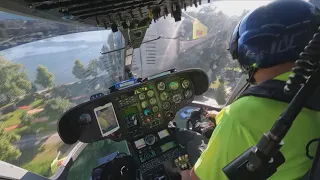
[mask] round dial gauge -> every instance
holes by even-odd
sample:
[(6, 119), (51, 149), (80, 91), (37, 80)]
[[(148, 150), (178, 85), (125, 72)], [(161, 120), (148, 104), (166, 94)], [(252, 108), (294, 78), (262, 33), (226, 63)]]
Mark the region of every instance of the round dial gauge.
[(157, 86), (157, 89), (161, 91), (165, 90), (165, 86), (166, 87), (164, 82), (159, 82)]
[(155, 105), (157, 102), (155, 98), (151, 98), (150, 101), (150, 103), (151, 105)]
[(177, 94), (172, 97), (174, 103), (176, 103), (176, 104), (181, 102), (182, 98), (183, 97), (179, 94)]
[(139, 94), (139, 98), (140, 100), (144, 100), (145, 99), (145, 95), (146, 94), (143, 93)]
[(190, 81), (188, 80), (183, 80), (182, 83), (182, 87), (185, 89), (189, 87), (190, 85)]
[(154, 112), (158, 112), (159, 111), (159, 107), (158, 106), (154, 106), (153, 108), (152, 106), (152, 111)]
[(168, 98), (168, 94), (165, 92), (164, 92), (160, 94), (160, 98), (162, 101), (166, 101)]
[(188, 91), (187, 89), (184, 93), (185, 98), (189, 99), (190, 98), (192, 97), (193, 93), (190, 89)]
[(147, 93), (147, 96), (150, 98), (154, 96), (154, 91), (153, 90), (149, 90)]
[(145, 137), (145, 141), (147, 145), (153, 145), (155, 143), (156, 139), (156, 137), (154, 135), (150, 134)]
[(179, 87), (179, 83), (177, 82), (171, 82), (169, 85), (170, 90), (177, 90)]
[(147, 101), (143, 101), (141, 104), (141, 106), (144, 110), (148, 105)]
[(171, 106), (169, 102), (164, 102), (163, 105), (163, 109), (165, 110), (169, 110)]

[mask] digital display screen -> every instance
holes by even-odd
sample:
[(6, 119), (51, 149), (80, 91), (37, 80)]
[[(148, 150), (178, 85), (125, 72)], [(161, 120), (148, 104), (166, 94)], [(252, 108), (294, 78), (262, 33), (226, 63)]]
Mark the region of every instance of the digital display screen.
[(126, 117), (130, 116), (137, 113), (138, 112), (138, 108), (136, 106), (133, 106), (129, 107), (123, 110), (123, 116)]
[(102, 136), (107, 136), (111, 134), (119, 129), (119, 125), (112, 103), (107, 103), (109, 104), (95, 108), (94, 111), (99, 127), (101, 132)]
[(169, 142), (161, 146), (160, 147), (162, 152), (165, 152), (170, 149), (176, 146), (176, 144), (172, 141), (170, 142)]
[(169, 85), (170, 90), (177, 90), (179, 87), (179, 83), (177, 82), (171, 82)]
[(143, 162), (150, 159), (151, 158), (155, 157), (156, 156), (156, 152), (153, 150), (149, 150), (151, 151), (146, 151), (144, 152), (140, 155), (139, 156), (140, 161)]
[(168, 136), (169, 134), (167, 130), (165, 130), (167, 129), (163, 130), (159, 132), (158, 133), (160, 139), (161, 139)]
[(134, 142), (137, 149), (140, 149), (146, 146), (145, 140), (143, 138), (141, 139), (140, 139)]
[(129, 128), (139, 125), (138, 116), (136, 113), (138, 112), (138, 110), (136, 106), (133, 106), (128, 108), (124, 110), (123, 111), (124, 118), (126, 125), (126, 127)]

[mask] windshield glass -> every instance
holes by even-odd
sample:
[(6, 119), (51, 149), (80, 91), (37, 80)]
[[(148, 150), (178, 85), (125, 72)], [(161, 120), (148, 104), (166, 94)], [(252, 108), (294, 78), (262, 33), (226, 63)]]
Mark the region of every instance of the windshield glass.
[[(92, 28), (61, 24), (18, 16), (1, 12), (0, 17), (0, 154), (0, 160), (10, 163), (46, 177), (51, 177), (63, 163), (67, 156), (78, 143), (71, 146), (63, 144), (56, 131), (56, 123), (61, 114), (71, 107), (89, 100), (91, 95), (98, 93), (108, 93), (108, 88), (118, 82), (126, 79), (125, 64), (125, 51), (121, 50), (106, 54), (101, 53), (125, 47), (126, 43), (120, 32), (114, 33), (109, 30), (103, 30), (93, 27)], [(170, 16), (151, 23), (143, 41), (159, 39), (142, 44), (140, 48), (134, 50), (131, 65), (132, 73), (138, 77), (146, 77), (150, 75), (174, 68), (181, 70), (189, 68), (199, 68), (205, 71), (209, 76), (210, 88), (203, 96), (196, 97), (196, 100), (216, 105), (224, 105), (235, 86), (241, 74), (237, 62), (231, 59), (227, 50), (230, 37), (237, 22), (250, 10), (269, 2), (267, 1), (221, 1), (208, 4), (203, 4), (197, 8), (193, 7), (182, 13), (182, 20), (176, 23)], [(127, 147), (125, 143), (114, 143), (110, 141), (102, 141), (86, 145), (72, 167), (67, 179), (89, 179), (93, 168), (99, 165), (99, 159), (115, 151), (127, 152)]]

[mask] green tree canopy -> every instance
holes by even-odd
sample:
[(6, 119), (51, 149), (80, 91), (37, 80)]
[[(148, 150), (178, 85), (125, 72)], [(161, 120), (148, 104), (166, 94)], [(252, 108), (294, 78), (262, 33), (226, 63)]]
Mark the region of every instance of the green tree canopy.
[(223, 105), (225, 104), (227, 99), (227, 95), (226, 88), (223, 82), (221, 83), (220, 83), (216, 91), (216, 98), (215, 98), (217, 102), (219, 105)]
[(23, 112), (20, 118), (21, 120), (21, 124), (23, 125), (30, 126), (31, 125), (34, 118), (31, 114), (30, 116), (26, 111), (24, 112)]
[(78, 79), (83, 79), (85, 78), (85, 74), (84, 76), (86, 70), (84, 66), (80, 61), (81, 60), (76, 60), (74, 63), (73, 69), (72, 70), (72, 74)]
[(29, 93), (33, 93), (37, 92), (37, 88), (35, 84), (33, 83), (31, 83), (31, 87), (29, 91)]
[(21, 64), (14, 63), (5, 59), (1, 56), (0, 57), (0, 92), (1, 98), (3, 102), (0, 102), (0, 104), (5, 103), (7, 103), (22, 95), (23, 95), (31, 88), (31, 84), (28, 78), (27, 72), (26, 72)]
[(54, 77), (52, 73), (50, 73), (46, 67), (42, 65), (38, 65), (36, 72), (36, 78), (35, 83), (43, 87), (44, 88), (49, 88), (54, 86)]
[(59, 115), (63, 113), (67, 110), (72, 106), (72, 104), (68, 99), (59, 97), (57, 98), (51, 99), (47, 102), (46, 107), (45, 105), (46, 110), (59, 114)]
[(98, 60), (96, 59), (92, 59), (94, 60), (90, 60), (88, 65), (88, 69), (91, 76), (95, 76), (94, 77), (98, 75), (98, 68), (99, 70), (98, 65)]
[(12, 145), (12, 143), (20, 139), (20, 136), (16, 134), (10, 132), (6, 132), (2, 126), (0, 124), (0, 160), (7, 162), (18, 159), (20, 157), (21, 153), (21, 152)]

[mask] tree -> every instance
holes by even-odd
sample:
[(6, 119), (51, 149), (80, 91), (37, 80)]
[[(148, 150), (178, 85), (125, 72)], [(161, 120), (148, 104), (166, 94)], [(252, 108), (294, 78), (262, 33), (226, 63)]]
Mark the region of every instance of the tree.
[(74, 63), (73, 69), (72, 70), (72, 74), (78, 79), (83, 79), (85, 78), (85, 74), (84, 76), (86, 70), (84, 66), (80, 61), (81, 60), (76, 60)]
[(33, 83), (31, 83), (31, 87), (29, 91), (29, 93), (33, 93), (37, 92), (37, 88), (35, 84)]
[(224, 105), (226, 102), (227, 95), (226, 88), (224, 84), (224, 82), (220, 82), (220, 83), (216, 91), (216, 98), (215, 98), (218, 104), (220, 105)]
[(2, 161), (9, 162), (13, 160), (15, 160), (19, 158), (21, 154), (21, 152), (12, 145), (12, 143), (19, 140), (20, 138), (20, 136), (11, 132), (6, 132), (2, 126), (0, 124), (0, 160)]
[(43, 87), (44, 88), (49, 88), (54, 86), (54, 77), (52, 73), (50, 73), (46, 67), (42, 65), (38, 65), (36, 72), (36, 78), (35, 83)]
[(48, 101), (45, 108), (46, 110), (59, 114), (59, 115), (63, 113), (67, 110), (72, 106), (72, 104), (68, 99), (59, 97), (57, 98), (55, 98)]
[(20, 118), (21, 120), (21, 124), (26, 126), (30, 126), (32, 122), (33, 118), (34, 120), (33, 116), (29, 115), (27, 112), (23, 112)]
[(0, 105), (4, 103), (4, 104), (14, 100), (18, 97), (25, 94), (31, 87), (31, 84), (28, 78), (27, 72), (25, 70), (21, 64), (14, 63), (5, 59), (1, 56), (0, 57), (0, 90), (1, 100)]
[(88, 66), (88, 68), (87, 68), (89, 72), (90, 75), (95, 77), (96, 76), (98, 75), (98, 68), (99, 70), (98, 65), (98, 60), (96, 59), (92, 59), (94, 60), (90, 60)]

